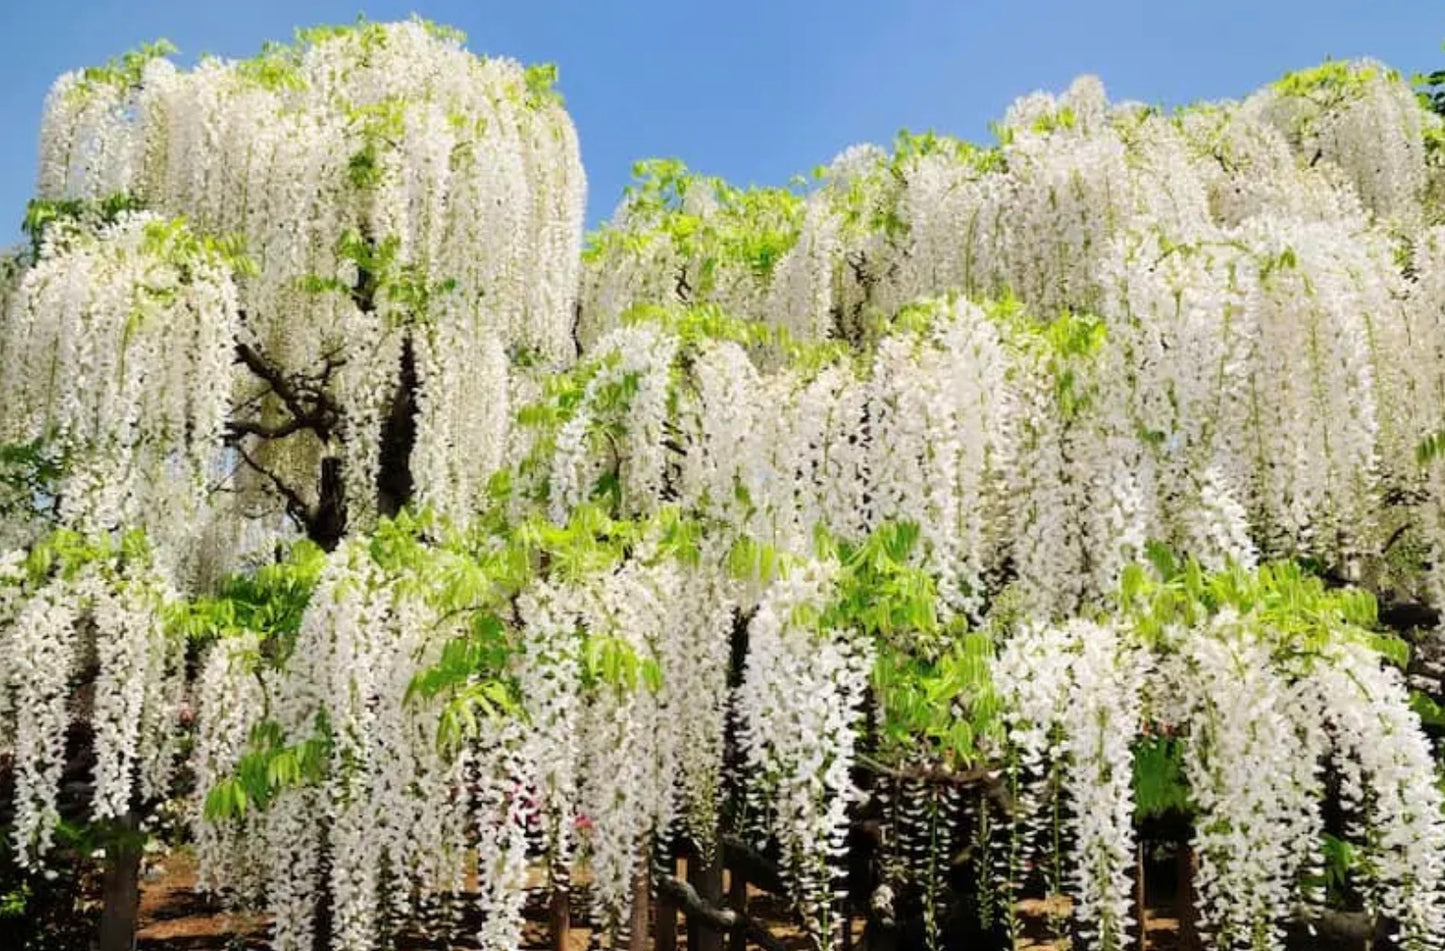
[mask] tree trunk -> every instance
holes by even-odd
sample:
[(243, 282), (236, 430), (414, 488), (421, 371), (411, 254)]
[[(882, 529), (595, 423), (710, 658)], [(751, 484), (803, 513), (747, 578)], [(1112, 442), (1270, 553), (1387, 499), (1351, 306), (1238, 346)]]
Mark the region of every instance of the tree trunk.
[[(656, 901), (656, 909), (654, 923), (654, 951), (677, 951), (677, 924), (678, 906), (675, 898), (669, 893), (659, 888)], [(670, 855), (660, 868), (661, 877), (676, 875), (675, 861)]]
[(570, 905), (568, 872), (565, 866), (560, 864), (552, 868), (552, 888), (548, 919), (551, 944), (551, 951), (568, 951), (568, 940), (570, 928)]
[(1143, 949), (1147, 947), (1147, 925), (1146, 880), (1144, 858), (1144, 843), (1141, 841), (1136, 844), (1136, 849), (1133, 878), (1134, 882), (1133, 911), (1135, 934), (1138, 948)]
[[(723, 879), (719, 848), (715, 846), (713, 856), (709, 859), (695, 852), (688, 857), (688, 880), (702, 900), (715, 907), (723, 906)], [(723, 951), (723, 933), (706, 923), (689, 916), (688, 923), (688, 951)]]
[(314, 518), (308, 528), (308, 536), (326, 552), (334, 551), (347, 531), (347, 512), (341, 459), (333, 455), (328, 455), (322, 459), (318, 497)]
[(1187, 842), (1180, 845), (1177, 860), (1178, 864), (1176, 905), (1179, 922), (1179, 951), (1202, 951), (1202, 943), (1197, 924), (1196, 896), (1194, 884), (1197, 865), (1197, 860), (1191, 846)]
[(136, 820), (133, 814), (127, 814), (117, 839), (107, 847), (103, 880), (103, 904), (99, 928), (98, 951), (133, 951), (138, 920), (140, 865), (142, 854)]
[[(744, 873), (736, 867), (730, 867), (728, 871), (728, 886), (729, 904), (732, 909), (743, 915), (747, 914), (748, 908), (747, 879)], [(747, 943), (746, 929), (738, 928), (731, 933), (729, 941), (729, 951), (746, 951)], [(720, 852), (722, 847), (720, 843), (716, 846)]]
[(386, 517), (394, 517), (412, 500), (415, 482), (409, 465), (417, 434), (416, 422), (418, 377), (413, 339), (409, 335), (403, 341), (398, 384), (388, 416), (382, 427), (377, 484), (378, 513)]
[(651, 902), (650, 887), (650, 862), (645, 854), (639, 858), (633, 881), (628, 947), (629, 951), (648, 951), (649, 925), (649, 915)]

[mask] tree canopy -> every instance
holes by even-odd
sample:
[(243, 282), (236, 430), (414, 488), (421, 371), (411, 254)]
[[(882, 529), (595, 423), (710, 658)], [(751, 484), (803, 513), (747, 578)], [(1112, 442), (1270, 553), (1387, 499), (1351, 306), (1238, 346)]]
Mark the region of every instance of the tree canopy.
[(0, 261), (0, 747), (13, 778), (9, 846), (22, 867), (44, 869), (64, 821), (134, 825), (179, 798), (207, 890), (268, 914), (277, 951), (382, 948), (406, 931), (453, 935), (463, 899), (482, 903), (481, 946), (516, 949), (532, 865), (560, 890), (583, 868), (608, 941), (624, 943), (650, 861), (683, 841), (702, 858), (737, 837), (771, 857), (815, 946), (840, 942), (836, 895), (858, 815), (881, 816), (877, 895), (921, 892), (931, 947), (952, 864), (962, 851), (978, 869), (976, 915), (1014, 937), (1016, 897), (1038, 883), (1070, 895), (1079, 938), (1102, 949), (1128, 946), (1137, 828), (1149, 816), (1182, 815), (1200, 863), (1198, 903), (1213, 948), (1282, 948), (1286, 923), (1348, 900), (1390, 921), (1406, 949), (1445, 947), (1445, 816), (1437, 764), (1420, 720), (1441, 710), (1408, 685), (1413, 625), (1383, 623), (1381, 609), (1409, 605), (1433, 629), (1445, 594), (1445, 174), (1439, 101), (1377, 62), (1327, 62), (1234, 101), (1171, 110), (1109, 101), (1097, 79), (1014, 102), (985, 147), (926, 132), (849, 150), (789, 187), (741, 189), (666, 160), (643, 162), (610, 223), (583, 239), (583, 168), (553, 70), (471, 55), (455, 31), (419, 21), (306, 30), (250, 59), (175, 67), (161, 43), (58, 80), (47, 102), (27, 244)]

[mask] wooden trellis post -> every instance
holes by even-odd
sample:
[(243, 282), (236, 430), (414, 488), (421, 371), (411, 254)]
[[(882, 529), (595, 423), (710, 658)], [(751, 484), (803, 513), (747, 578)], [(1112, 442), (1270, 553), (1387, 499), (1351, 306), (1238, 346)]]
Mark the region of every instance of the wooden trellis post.
[[(747, 882), (746, 875), (735, 866), (728, 869), (728, 896), (729, 906), (740, 915), (746, 915), (748, 910)], [(745, 929), (737, 928), (732, 931), (729, 938), (729, 951), (746, 951), (747, 943)]]
[(1135, 920), (1137, 947), (1143, 950), (1147, 944), (1147, 927), (1146, 880), (1144, 860), (1145, 843), (1141, 838), (1136, 845), (1134, 872), (1133, 916)]
[(1180, 844), (1177, 854), (1177, 884), (1176, 912), (1179, 922), (1179, 939), (1178, 946), (1181, 951), (1204, 951), (1197, 924), (1196, 898), (1194, 885), (1197, 868), (1197, 858), (1189, 843), (1185, 842)]
[(650, 872), (650, 861), (645, 853), (639, 860), (634, 874), (630, 915), (628, 947), (630, 951), (648, 951), (648, 945), (651, 903)]

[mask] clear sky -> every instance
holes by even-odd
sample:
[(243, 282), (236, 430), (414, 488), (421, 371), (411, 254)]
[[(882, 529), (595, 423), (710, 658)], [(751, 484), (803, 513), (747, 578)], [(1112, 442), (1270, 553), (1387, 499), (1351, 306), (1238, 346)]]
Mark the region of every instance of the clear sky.
[(609, 216), (636, 158), (668, 155), (737, 183), (781, 184), (859, 141), (887, 142), (899, 128), (928, 129), (985, 141), (988, 127), (1014, 97), (1039, 88), (1061, 90), (1080, 72), (1100, 75), (1113, 98), (1170, 104), (1241, 95), (1285, 72), (1332, 58), (1372, 55), (1407, 73), (1445, 67), (1445, 2), (1438, 0), (1035, 0), (1028, 2), (961, 0), (734, 0), (724, 3), (580, 0), (404, 0), (221, 0), (0, 0), (0, 220), (0, 244), (14, 237), (33, 184), (39, 114), (48, 85), (63, 71), (97, 63), (146, 41), (166, 37), (180, 47), (183, 62), (201, 53), (251, 56), (265, 39), (288, 39), (297, 25), (404, 18), (412, 12), (466, 31), (473, 51), (559, 64), (562, 91), (578, 129), (589, 182), (589, 226)]

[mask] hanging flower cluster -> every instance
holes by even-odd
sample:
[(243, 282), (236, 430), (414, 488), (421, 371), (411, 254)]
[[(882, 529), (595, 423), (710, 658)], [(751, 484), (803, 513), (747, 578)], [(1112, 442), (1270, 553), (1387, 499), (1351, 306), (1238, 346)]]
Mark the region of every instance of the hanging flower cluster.
[(1004, 539), (988, 515), (1004, 508), (1004, 466), (1013, 449), (1010, 415), (1014, 360), (1005, 342), (1005, 329), (983, 309), (967, 302), (942, 300), (919, 303), (899, 318), (899, 330), (882, 340), (870, 367), (831, 347), (787, 344), (705, 308), (639, 310), (628, 324), (602, 337), (568, 380), (554, 383), (552, 395), (524, 415), (539, 431), (533, 454), (551, 453), (537, 465), (554, 519), (583, 499), (615, 495), (623, 512), (645, 513), (668, 499), (717, 519), (731, 537), (747, 537), (801, 556), (811, 552), (814, 528), (826, 525), (855, 540), (887, 521), (912, 521), (924, 527), (924, 558), (941, 581), (952, 611), (976, 611), (983, 603), (986, 573), (997, 565)]
[(47, 228), (36, 260), (24, 270), (9, 298), (2, 346), (10, 369), (3, 380), (6, 438), (16, 443), (42, 437), (70, 462), (57, 486), (62, 521), (86, 533), (139, 526), (180, 556), (191, 541), (185, 530), (188, 519), (201, 517), (215, 479), (228, 415), (233, 341), (239, 320), (234, 258), (223, 244), (197, 237), (182, 224), (145, 213), (122, 213), (114, 223), (91, 229), (61, 222)]
[(837, 925), (832, 916), (837, 860), (844, 854), (849, 803), (854, 797), (851, 775), (857, 728), (872, 659), (868, 645), (842, 631), (817, 627), (830, 596), (828, 564), (816, 562), (772, 582), (749, 626), (749, 654), (735, 702), (741, 718), (739, 740), (749, 784), (750, 811), (755, 811), (762, 830), (776, 837), (782, 852), (784, 870), (804, 921), (818, 946), (831, 947)]
[[(128, 819), (133, 810), (166, 797), (178, 756), (185, 685), (184, 640), (167, 622), (166, 610), (176, 597), (141, 537), (133, 532), (118, 543), (59, 532), (24, 556), (12, 552), (4, 562), (0, 598), (0, 689), (4, 695), (0, 733), (15, 765), (15, 821), (9, 832), (16, 856), (27, 868), (42, 865), (52, 846), (64, 799), (74, 804), (75, 762), (90, 763), (89, 815), (97, 821)], [(88, 727), (88, 750), (74, 746), (74, 726)]]
[[(1337, 775), (1347, 835), (1369, 857), (1358, 866), (1372, 905), (1401, 924), (1401, 942), (1408, 947), (1438, 947), (1445, 867), (1439, 859), (1445, 816), (1428, 743), (1413, 718), (1398, 670), (1382, 665), (1373, 636), (1357, 625), (1369, 620), (1374, 607), (1354, 594), (1328, 592), (1293, 566), (1277, 565), (1252, 573), (1236, 568), (1208, 577), (1192, 566), (1160, 583), (1131, 568), (1119, 617), (1107, 626), (1082, 621), (1025, 627), (1004, 648), (993, 674), (1008, 711), (1008, 750), (1024, 780), (1017, 819), (1027, 830), (1048, 822), (1048, 797), (1061, 794), (1068, 800), (1064, 833), (1077, 916), (1094, 930), (1101, 947), (1126, 947), (1131, 910), (1134, 797), (1132, 746), (1150, 732), (1178, 737), (1200, 868), (1201, 925), (1217, 948), (1284, 948), (1284, 923), (1318, 905), (1327, 769)], [(1063, 770), (1063, 783), (1045, 783), (1052, 769)], [(1025, 843), (1036, 848), (1037, 834), (1025, 831)]]
[[(208, 659), (202, 684), (215, 690), (200, 695), (198, 773), (225, 779), (210, 788), (197, 819), (242, 815), (247, 819), (216, 827), (200, 822), (204, 879), (214, 885), (260, 884), (274, 923), (273, 945), (279, 949), (310, 948), (318, 903), (325, 897), (332, 914), (335, 947), (364, 948), (411, 918), (419, 895), (443, 895), (459, 888), (470, 817), (461, 779), (467, 764), (439, 745), (441, 703), (409, 698), (417, 668), (435, 662), (444, 644), (461, 633), (463, 617), (445, 618), (419, 588), (405, 551), (372, 551), (385, 542), (346, 541), (324, 563), (295, 630), (273, 640), (270, 651), (282, 655), (268, 664), (254, 651), (255, 633), (220, 639)], [(244, 780), (255, 772), (278, 779), (276, 790), (247, 788)], [(239, 720), (233, 703), (237, 694), (252, 697), (249, 721)], [(254, 798), (265, 811), (249, 813)]]
[[(299, 563), (303, 601), (286, 629), (242, 629), (215, 642), (203, 670), (196, 771), (211, 782), (194, 814), (205, 883), (242, 901), (262, 900), (272, 915), (276, 948), (311, 947), (316, 912), (324, 901), (333, 919), (333, 948), (371, 948), (403, 926), (446, 929), (464, 883), (469, 852), (476, 849), (486, 948), (516, 947), (532, 850), (541, 849), (560, 888), (576, 861), (588, 867), (601, 921), (623, 928), (639, 863), (678, 829), (716, 829), (733, 583), (701, 562), (679, 534), (685, 526), (662, 515), (653, 523), (614, 523), (586, 509), (561, 528), (533, 522), (506, 536), (467, 540), (430, 521), (385, 523), (376, 537), (351, 537), (329, 555)], [(236, 697), (250, 697), (249, 715), (237, 714)]]
[[(900, 137), (892, 153), (871, 147), (850, 148), (821, 173), (821, 185), (802, 199), (762, 189), (738, 194), (671, 164), (644, 166), (614, 220), (592, 240), (583, 322), (606, 329), (635, 302), (714, 300), (732, 313), (786, 327), (796, 335), (859, 338), (874, 315), (887, 315), (914, 298), (952, 290), (988, 296), (1011, 290), (1047, 318), (1063, 307), (1095, 309), (1119, 237), (1160, 232), (1174, 242), (1205, 241), (1258, 216), (1347, 224), (1367, 216), (1393, 227), (1419, 227), (1428, 171), (1423, 132), (1437, 124), (1397, 75), (1372, 62), (1336, 63), (1294, 74), (1239, 103), (1203, 104), (1172, 115), (1133, 104), (1109, 104), (1098, 81), (1086, 76), (1059, 97), (1038, 92), (1015, 103), (997, 128), (999, 143), (989, 149), (931, 134)], [(710, 273), (749, 272), (751, 281), (685, 279), (703, 261)], [(752, 242), (736, 239), (741, 219)], [(760, 250), (767, 267), (748, 267)]]
[[(507, 440), (510, 362), (517, 357), (555, 367), (571, 360), (585, 185), (572, 126), (551, 88), (553, 71), (473, 56), (452, 31), (415, 21), (300, 32), (295, 46), (273, 45), (250, 61), (204, 60), (188, 73), (165, 60), (166, 47), (148, 47), (106, 67), (64, 75), (49, 95), (41, 139), (40, 205), (68, 214), (78, 207), (120, 204), (184, 218), (199, 235), (225, 235), (245, 249), (249, 268), (234, 285), (214, 268), (182, 278), (142, 274), (145, 258), (122, 253), (143, 228), (139, 221), (63, 255), (44, 246), (8, 323), (38, 322), (31, 361), (73, 353), (53, 340), (69, 336), (100, 351), (92, 370), (103, 375), (122, 352), (135, 351), (127, 373), (175, 384), (176, 392), (151, 384), (162, 405), (141, 407), (131, 426), (150, 427), (166, 451), (182, 440), (177, 421), (205, 422), (188, 437), (193, 445), (214, 437), (226, 413), (243, 422), (241, 449), (289, 487), (315, 482), (317, 467), (339, 459), (350, 525), (363, 527), (395, 501), (377, 497), (385, 428), (406, 388), (416, 408), (412, 474), (416, 497), (461, 521), (484, 504), (487, 477), (502, 467)], [(121, 414), (136, 401), (114, 401), (92, 376), (68, 365), (37, 373), (22, 374), (36, 390), (66, 378)], [(233, 464), (251, 514), (267, 498), (279, 509), (273, 480)], [(195, 335), (134, 334), (136, 324), (172, 328), (188, 309)], [(177, 417), (186, 392), (204, 404), (205, 420)], [(124, 440), (127, 431), (107, 412), (95, 428)], [(89, 481), (125, 496), (125, 482), (96, 477)], [(26, 411), (41, 412), (55, 401), (30, 399)], [(108, 499), (99, 514), (104, 521), (121, 502)], [(204, 359), (166, 353), (187, 345)], [(92, 322), (108, 337), (79, 332)], [(232, 375), (233, 359), (253, 372)]]
[[(988, 509), (984, 525), (951, 526), (938, 571), (956, 571), (957, 604), (968, 609), (990, 564), (979, 541), (990, 536), (1048, 612), (1066, 612), (1111, 590), (1120, 568), (1156, 538), (1214, 565), (1291, 554), (1321, 559), (1349, 577), (1400, 573), (1378, 554), (1405, 521), (1434, 537), (1427, 511), (1402, 509), (1396, 500), (1420, 497), (1415, 447), (1439, 428), (1437, 298), (1426, 195), (1427, 162), (1422, 135), (1438, 124), (1394, 73), (1367, 61), (1294, 74), (1242, 102), (1209, 104), (1171, 114), (1107, 101), (1096, 80), (1080, 80), (1061, 98), (1038, 93), (1012, 106), (991, 150), (932, 135), (901, 137), (892, 152), (862, 146), (840, 156), (810, 193), (739, 192), (668, 162), (645, 165), (614, 221), (592, 238), (581, 317), (592, 354), (610, 350), (606, 328), (638, 319), (635, 303), (711, 301), (731, 315), (776, 328), (786, 339), (832, 339), (859, 351), (876, 388), (901, 373), (918, 380), (925, 353), (885, 346), (918, 298), (945, 293), (1015, 295), (1025, 305), (1021, 319), (1008, 321), (1003, 359), (982, 350), (962, 364), (973, 374), (1009, 367), (1008, 401), (972, 422), (974, 449), (1002, 441), (1012, 452), (989, 452), (988, 478), (1008, 485), (1007, 504)], [(704, 348), (693, 370), (703, 401), (727, 401), (736, 435), (759, 431), (736, 412), (744, 388), (767, 388), (765, 422), (804, 393), (777, 375), (775, 356), (752, 360), (766, 381), (755, 385), (731, 348)], [(804, 459), (821, 444), (811, 436), (801, 448), (772, 431), (757, 451), (737, 442), (714, 478), (707, 457), (679, 462), (709, 479), (713, 504), (726, 497), (737, 452), (767, 459), (773, 446)], [(885, 396), (844, 428), (857, 443), (887, 439)], [(725, 359), (729, 396), (708, 394), (706, 362)], [(837, 384), (809, 389), (820, 404), (797, 412), (831, 419)], [(950, 524), (931, 502), (920, 512), (878, 512), (929, 526)], [(974, 510), (976, 462), (960, 460), (964, 503)], [(933, 445), (948, 431), (938, 419), (909, 419)], [(879, 496), (842, 490), (829, 497), (865, 510)], [(823, 521), (866, 528), (870, 518), (834, 510)], [(914, 456), (900, 451), (882, 463), (907, 469)], [(1046, 346), (1027, 343), (1030, 324)], [(885, 484), (899, 473), (863, 475)], [(805, 480), (818, 463), (796, 466)]]
[[(1132, 740), (1139, 725), (1145, 684), (1152, 671), (1148, 656), (1128, 643), (1119, 627), (1076, 620), (1060, 627), (1032, 626), (1010, 641), (992, 673), (1005, 708), (1014, 767), (1024, 778), (1013, 822), (1023, 830), (1024, 853), (1015, 857), (1016, 864), (1042, 857), (1041, 840), (1066, 833), (1070, 844), (1070, 890), (1077, 901), (1075, 913), (1100, 948), (1127, 947), (1132, 919), (1134, 849)], [(1068, 798), (1066, 829), (1057, 829), (1059, 805), (1050, 801), (1061, 792)], [(1062, 768), (1062, 777), (1051, 775), (1055, 768)]]
[(1185, 669), (1169, 678), (1178, 686), (1189, 734), (1184, 764), (1193, 799), (1201, 812), (1194, 843), (1200, 861), (1199, 886), (1205, 918), (1203, 925), (1223, 947), (1282, 947), (1282, 923), (1301, 899), (1299, 880), (1315, 863), (1323, 828), (1317, 804), (1323, 789), (1319, 775), (1320, 737), (1307, 734), (1308, 724), (1291, 716), (1292, 686), (1274, 669), (1267, 646), (1249, 643), (1236, 628), (1237, 619), (1226, 613), (1213, 620), (1212, 636), (1190, 637), (1179, 660)]

